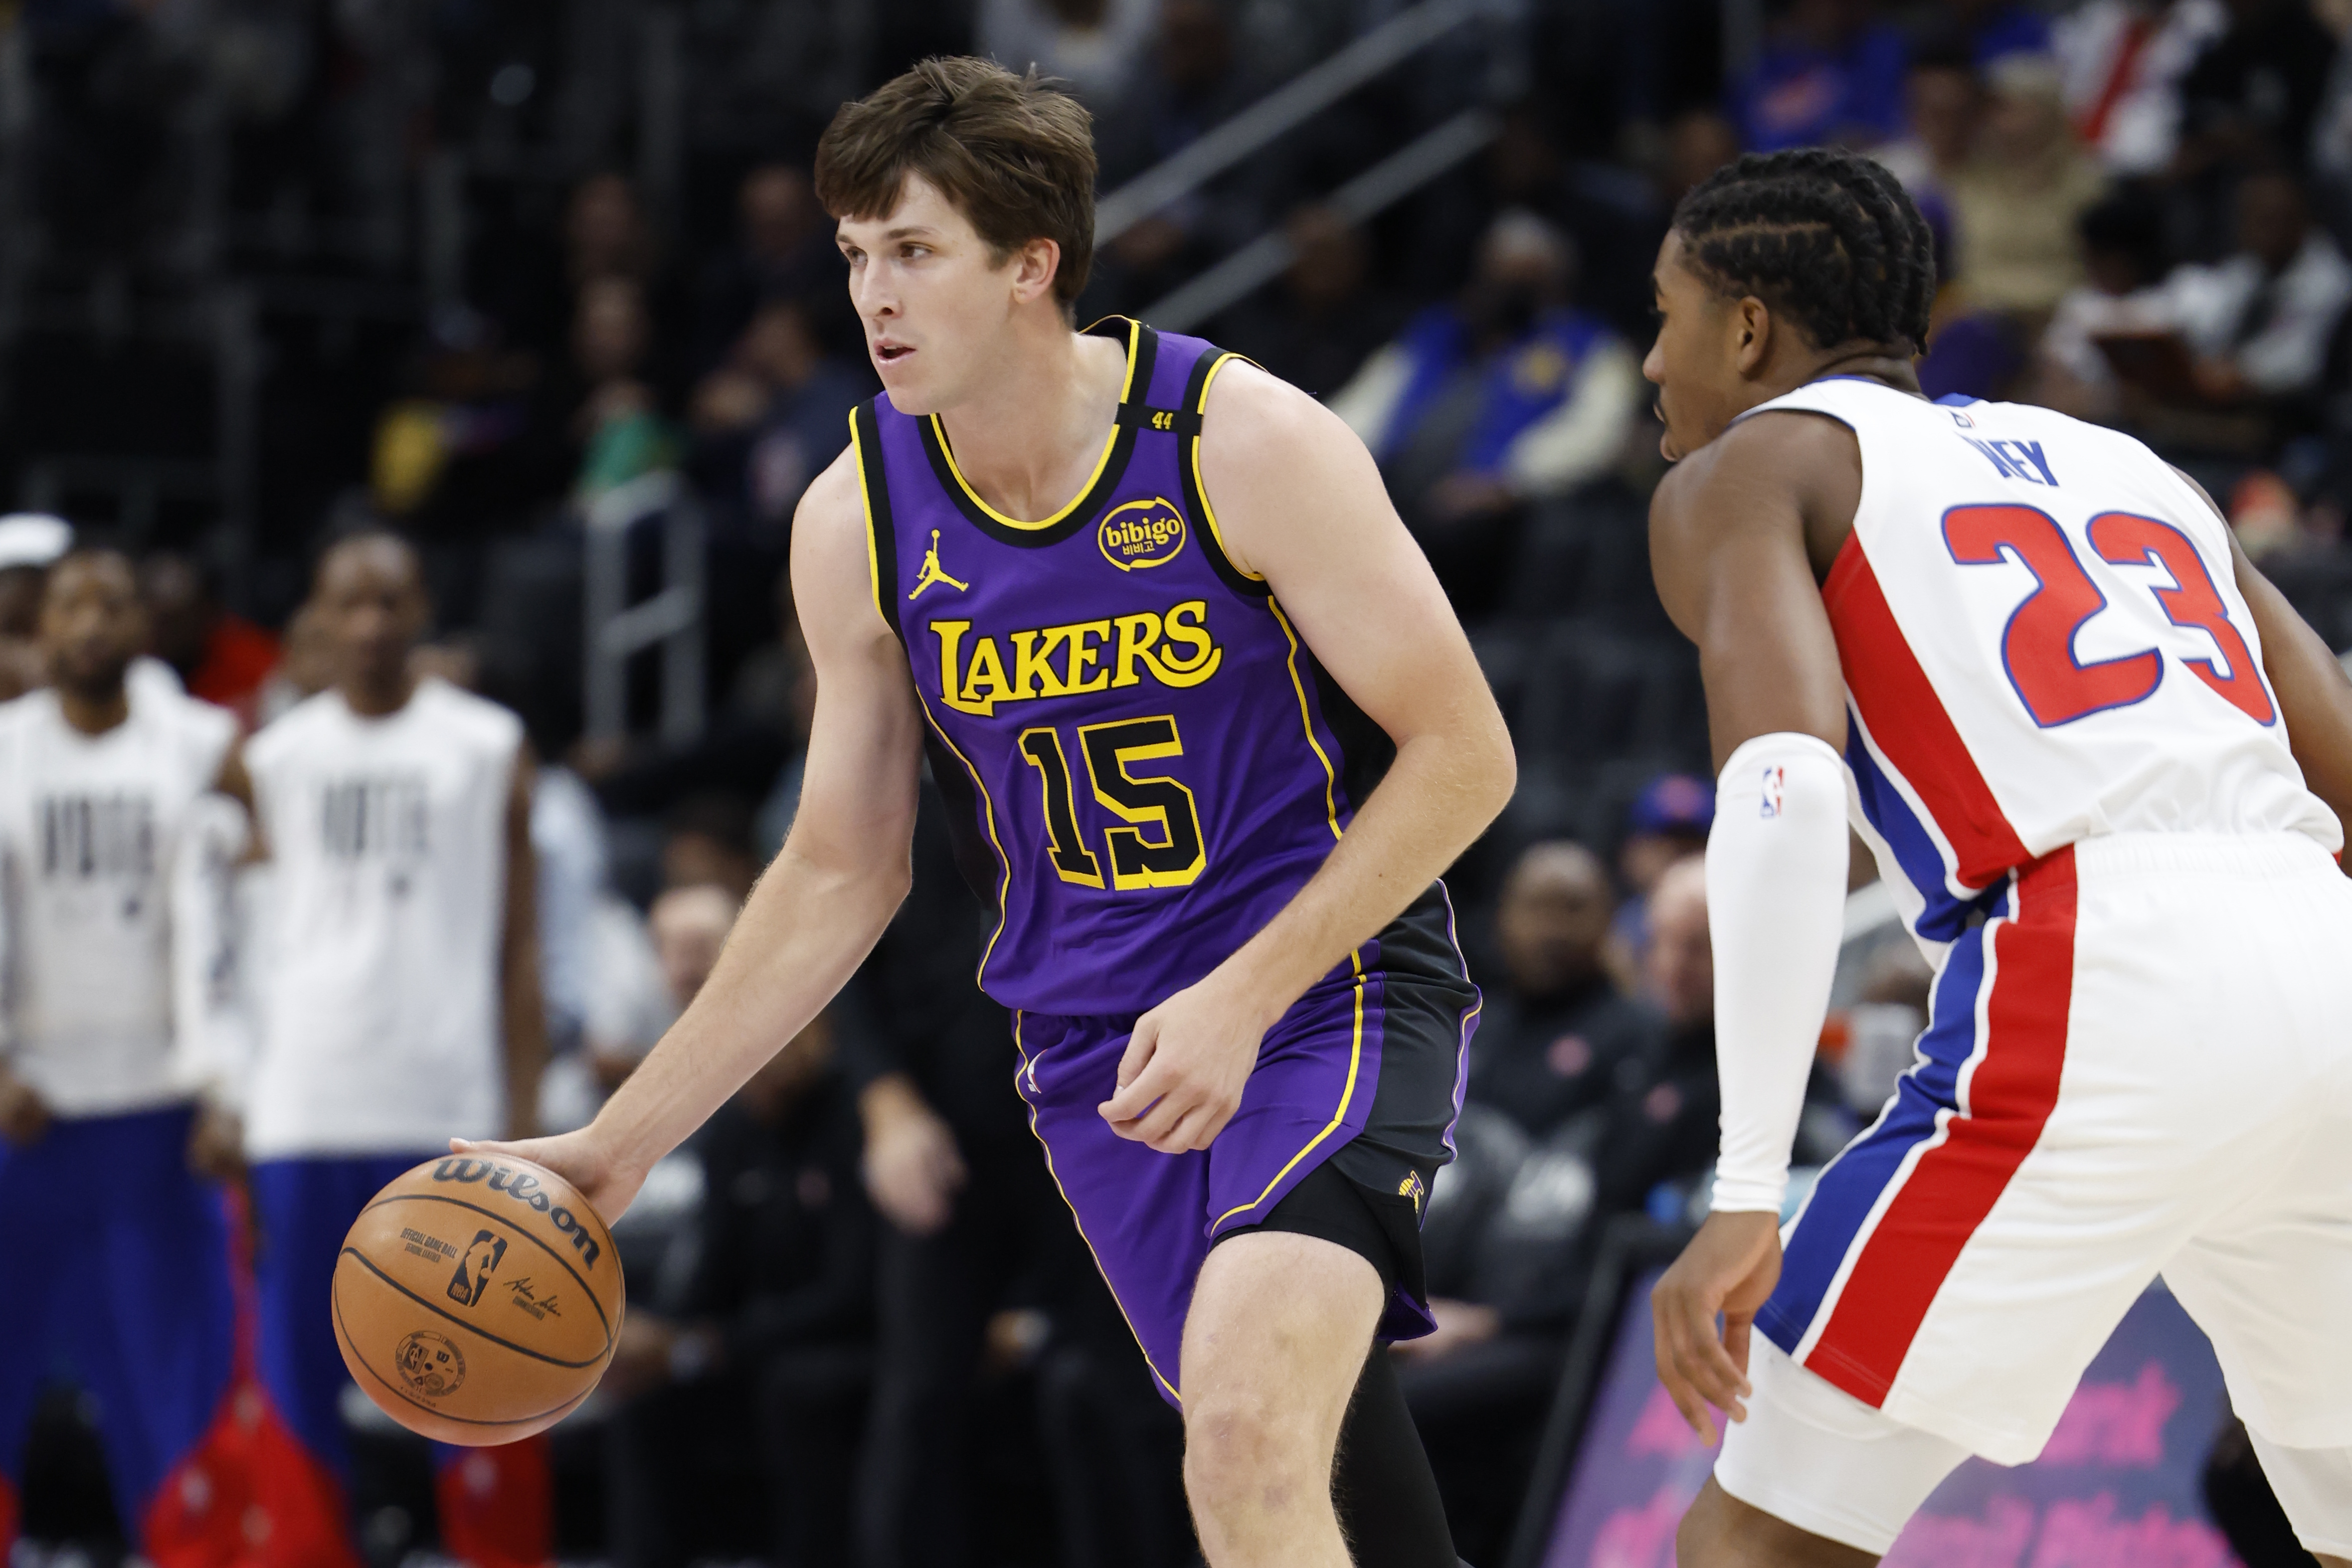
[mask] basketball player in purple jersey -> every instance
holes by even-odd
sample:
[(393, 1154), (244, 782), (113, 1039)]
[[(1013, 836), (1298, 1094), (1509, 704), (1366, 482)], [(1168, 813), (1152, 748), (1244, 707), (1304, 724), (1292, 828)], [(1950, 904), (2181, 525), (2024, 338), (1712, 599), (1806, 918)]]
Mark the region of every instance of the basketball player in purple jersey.
[[(513, 1146), (570, 1175), (608, 1217), (626, 1207), (646, 1171), (812, 1018), (869, 949), (907, 888), (917, 780), (925, 756), (957, 811), (966, 873), (999, 912), (979, 982), (1014, 1012), (1017, 1083), (1055, 1175), (1188, 1436), (1185, 1478), (1204, 1552), (1216, 1568), (1452, 1567), (1454, 1558), (1420, 1447), (1375, 1341), (1425, 1333), (1417, 1222), (1457, 1111), (1463, 1049), (1477, 1011), (1438, 876), (1508, 799), (1515, 768), (1505, 728), (1459, 626), (1353, 434), (1306, 395), (1204, 343), (1118, 319), (1076, 332), (1070, 313), (1089, 266), (1095, 164), (1086, 112), (1067, 98), (979, 59), (929, 60), (835, 117), (816, 163), (886, 395), (854, 414), (855, 445), (814, 485), (797, 517), (793, 574), (820, 687), (800, 815), (703, 993), (589, 1129)], [(1332, 1467), (1348, 1426), (1336, 1513)]]

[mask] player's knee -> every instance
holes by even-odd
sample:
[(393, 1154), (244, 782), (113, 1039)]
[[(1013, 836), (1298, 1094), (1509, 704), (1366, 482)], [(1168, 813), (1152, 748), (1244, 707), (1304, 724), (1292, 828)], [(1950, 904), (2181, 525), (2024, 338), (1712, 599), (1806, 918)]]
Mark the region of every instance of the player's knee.
[(1679, 1568), (1728, 1568), (1735, 1560), (1726, 1552), (1730, 1542), (1722, 1502), (1725, 1495), (1711, 1485), (1705, 1488), (1685, 1513), (1676, 1530), (1674, 1558)]
[(1187, 1494), (1196, 1511), (1222, 1519), (1238, 1511), (1284, 1511), (1289, 1503), (1311, 1493), (1328, 1502), (1329, 1481), (1327, 1465), (1318, 1465), (1297, 1424), (1266, 1402), (1239, 1394), (1231, 1396), (1203, 1398), (1187, 1407), (1184, 1473)]

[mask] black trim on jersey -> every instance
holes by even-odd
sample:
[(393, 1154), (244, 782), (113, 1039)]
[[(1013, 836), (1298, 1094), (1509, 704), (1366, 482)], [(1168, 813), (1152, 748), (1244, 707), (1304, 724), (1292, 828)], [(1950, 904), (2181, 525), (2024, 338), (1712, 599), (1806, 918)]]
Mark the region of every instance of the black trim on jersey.
[(1215, 528), (1205, 526), (1210, 516), (1197, 478), (1197, 449), (1205, 407), (1206, 384), (1216, 365), (1227, 360), (1246, 360), (1244, 356), (1213, 348), (1195, 361), (1181, 400), (1189, 417), (1189, 428), (1180, 428), (1179, 465), (1184, 504), (1205, 554), (1220, 579), (1237, 594), (1253, 600), (1270, 601), (1273, 595), (1269, 582), (1243, 574), (1228, 559), (1219, 542)]
[[(1118, 423), (1124, 426), (1173, 434), (1184, 437), (1197, 437), (1202, 428), (1202, 417), (1196, 410), (1186, 408), (1171, 410), (1153, 407), (1145, 404), (1130, 402), (1121, 404), (1116, 415)], [(1213, 354), (1202, 358), (1215, 358)]]
[(896, 535), (887, 490), (887, 465), (883, 459), (878, 418), (871, 402), (858, 404), (853, 413), (857, 431), (859, 466), (868, 517), (868, 531), (876, 580), (872, 586), (881, 615), (903, 645), (906, 639), (898, 609)]
[(1307, 648), (1300, 652), (1312, 674), (1324, 723), (1342, 753), (1334, 760), (1348, 808), (1351, 812), (1360, 810), (1392, 764), (1397, 751), (1392, 738), (1360, 707)]
[(931, 777), (946, 809), (945, 821), (957, 870), (984, 908), (1002, 918), (1004, 868), (988, 831), (984, 805), (963, 761), (943, 744), (932, 724), (925, 723), (922, 740)]
[(1454, 1155), (1445, 1141), (1457, 1115), (1454, 1099), (1468, 1015), (1481, 1004), (1454, 941), (1447, 894), (1441, 881), (1432, 883), (1378, 937), (1377, 963), (1383, 985), (1381, 1058), (1363, 1130), (1330, 1155), (1331, 1166), (1373, 1193), (1394, 1196), (1408, 1164), (1421, 1175), (1424, 1189)]
[[(1041, 548), (1063, 542), (1093, 524), (1118, 486), (1131, 458), (1139, 425), (1149, 422), (1129, 415), (1130, 402), (1123, 402), (1115, 414), (1112, 449), (1094, 483), (1060, 522), (1049, 528), (1011, 528), (992, 516), (973, 498), (949, 462), (936, 415), (918, 420), (924, 449), (940, 486), (965, 517), (988, 537), (1018, 548)], [(1090, 335), (1129, 338), (1132, 345), (1128, 387), (1136, 398), (1147, 397), (1157, 357), (1158, 335), (1153, 328), (1112, 316), (1085, 329)]]

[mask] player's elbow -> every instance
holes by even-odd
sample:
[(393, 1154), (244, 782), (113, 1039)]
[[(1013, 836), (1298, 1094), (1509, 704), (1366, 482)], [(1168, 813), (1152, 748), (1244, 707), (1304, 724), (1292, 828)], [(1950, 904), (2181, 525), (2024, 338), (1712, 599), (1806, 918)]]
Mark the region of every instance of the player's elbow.
[(1489, 721), (1476, 726), (1462, 744), (1460, 754), (1464, 759), (1464, 793), (1468, 810), (1481, 831), (1501, 814), (1515, 794), (1517, 775), (1516, 751), (1499, 713), (1493, 713)]
[(1517, 779), (1517, 767), (1515, 748), (1507, 734), (1498, 728), (1486, 774), (1487, 792), (1484, 801), (1487, 821), (1491, 821), (1501, 814), (1515, 795)]

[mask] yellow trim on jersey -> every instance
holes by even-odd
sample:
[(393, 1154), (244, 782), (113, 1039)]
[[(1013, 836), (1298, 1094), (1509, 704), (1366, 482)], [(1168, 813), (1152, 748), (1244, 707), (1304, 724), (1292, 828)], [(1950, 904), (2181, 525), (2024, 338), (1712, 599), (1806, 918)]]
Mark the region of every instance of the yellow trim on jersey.
[(982, 800), (985, 829), (1004, 871), (998, 895), (1000, 919), (986, 946), (976, 974), (976, 982), (984, 988), (986, 970), (994, 947), (1009, 922), (1010, 860), (996, 832), (992, 800), (978, 770), (955, 744), (931, 711), (919, 686), (915, 692), (927, 721), (949, 750), (965, 767)]
[(1013, 1037), (1021, 1063), (1015, 1073), (1015, 1089), (1029, 1113), (1029, 1124), (1045, 1155), (1049, 1176), (1072, 1215), (1074, 1225), (1091, 1256), (1156, 1382), (1181, 1406), (1181, 1393), (1160, 1372), (1108, 1275), (1055, 1167), (1051, 1145), (1037, 1130), (1037, 1107), (1019, 1087), (1025, 1077), (1034, 1088), (1034, 1067), (1027, 1055), (1022, 1031), (1026, 1012), (1016, 1009), (1013, 1013)]
[(1328, 821), (1336, 841), (1344, 835), (1337, 820), (1336, 804), (1336, 772), (1329, 758), (1321, 747), (1313, 731), (1311, 714), (1297, 664), (1300, 643), (1290, 623), (1276, 601), (1269, 597), (1267, 604), (1289, 644), (1287, 667), (1299, 704), (1306, 738), (1321, 764), (1326, 777), (1326, 799)]
[[(1240, 566), (1226, 545), (1209, 498), (1200, 465), (1201, 439), (1194, 435), (1190, 444), (1190, 455), (1195, 491), (1202, 513), (1219, 551), (1236, 572), (1254, 581), (1265, 581), (1264, 574), (1249, 570)], [(1212, 364), (1202, 384), (1196, 413), (1204, 415), (1209, 394), (1214, 381), (1225, 364), (1244, 358), (1234, 352), (1223, 352)]]
[(887, 630), (898, 634), (884, 604), (876, 542), (876, 527), (856, 409), (853, 408), (849, 415), (852, 454), (857, 470), (859, 497), (865, 522), (865, 541), (873, 603)]
[(1363, 1027), (1365, 974), (1361, 966), (1361, 948), (1351, 950), (1349, 956), (1355, 977), (1353, 991), (1353, 1022), (1349, 1066), (1340, 1102), (1328, 1123), (1277, 1171), (1256, 1198), (1221, 1214), (1212, 1224), (1211, 1232), (1233, 1217), (1257, 1207), (1300, 1162), (1344, 1123), (1360, 1070)]
[[(1068, 518), (1095, 491), (1117, 447), (1120, 427), (1115, 420), (1088, 479), (1071, 500), (1048, 517), (1036, 521), (1015, 518), (995, 509), (975, 490), (961, 471), (940, 414), (929, 416), (950, 475), (967, 497), (992, 519), (1005, 527), (1032, 532), (1050, 529)], [(1120, 399), (1122, 404), (1131, 400), (1141, 330), (1139, 322), (1129, 319), (1126, 371)]]

